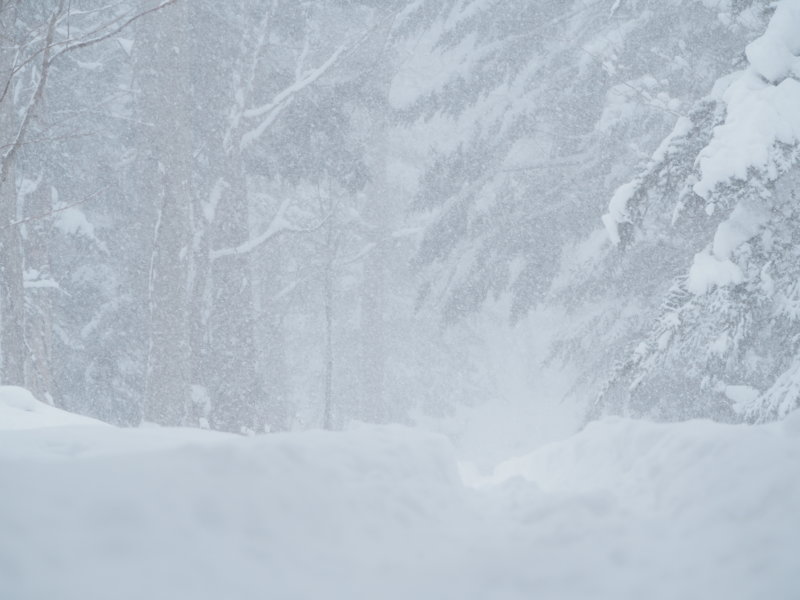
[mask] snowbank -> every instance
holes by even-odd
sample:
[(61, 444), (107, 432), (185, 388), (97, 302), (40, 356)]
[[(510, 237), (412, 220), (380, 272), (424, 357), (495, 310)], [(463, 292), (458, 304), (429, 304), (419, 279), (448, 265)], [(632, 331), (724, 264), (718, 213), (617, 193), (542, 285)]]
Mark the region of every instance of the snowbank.
[(284, 434), (249, 438), (165, 429), (121, 430), (109, 426), (0, 431), (0, 597), (14, 600), (239, 598), (310, 599), (590, 599), (797, 598), (800, 594), (800, 414), (779, 425), (746, 428), (700, 422), (666, 425), (617, 420), (593, 424), (577, 436), (500, 465), (492, 478), (462, 484), (451, 447), (445, 438), (400, 428), (377, 428), (339, 433)]
[(622, 596), (610, 588), (608, 597), (636, 597), (635, 589), (641, 590), (640, 598), (800, 598), (800, 514), (800, 411), (782, 423), (760, 426), (732, 426), (703, 421), (667, 425), (614, 418), (589, 425), (583, 432), (566, 441), (550, 445), (530, 455), (501, 464), (483, 486), (521, 481), (535, 482), (551, 499), (550, 511), (558, 498), (565, 503), (583, 502), (575, 512), (583, 528), (576, 532), (572, 521), (566, 526), (574, 535), (573, 543), (587, 554), (574, 554), (574, 561), (593, 563), (599, 580), (625, 582)]
[(0, 430), (23, 429), (50, 427), (84, 425), (105, 425), (99, 421), (86, 417), (67, 412), (37, 401), (29, 391), (23, 388), (14, 386), (0, 386)]
[[(338, 435), (315, 433), (244, 438), (165, 429), (63, 428), (0, 432), (0, 533), (0, 599), (97, 599), (346, 598), (402, 597), (402, 592), (426, 577), (423, 560), (434, 563), (436, 535), (430, 534), (461, 490), (454, 459), (444, 438), (391, 429)], [(399, 587), (382, 594), (385, 579)]]

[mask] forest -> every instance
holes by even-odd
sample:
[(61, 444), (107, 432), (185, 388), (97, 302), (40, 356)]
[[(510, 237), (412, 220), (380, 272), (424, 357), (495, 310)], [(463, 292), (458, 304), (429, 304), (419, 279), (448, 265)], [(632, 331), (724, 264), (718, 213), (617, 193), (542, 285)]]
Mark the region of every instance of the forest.
[(13, 600), (132, 598), (379, 598), (483, 599), (800, 598), (800, 410), (800, 82), (800, 0), (0, 0), (0, 598)]

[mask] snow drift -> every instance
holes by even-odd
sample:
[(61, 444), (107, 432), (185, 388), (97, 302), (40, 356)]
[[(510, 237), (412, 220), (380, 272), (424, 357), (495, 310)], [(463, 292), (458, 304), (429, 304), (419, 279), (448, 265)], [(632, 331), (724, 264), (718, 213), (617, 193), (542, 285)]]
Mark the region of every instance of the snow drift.
[(0, 386), (0, 430), (21, 429), (75, 425), (104, 425), (100, 421), (65, 411), (38, 401), (34, 397), (28, 390), (15, 386)]
[(800, 417), (800, 413), (781, 424), (747, 427), (699, 422), (660, 424), (615, 419), (594, 424), (569, 439), (499, 465), (492, 477), (462, 483), (450, 443), (443, 437), (401, 428), (371, 428), (341, 433), (282, 434), (249, 438), (199, 431), (76, 426), (0, 431), (0, 597), (17, 600), (61, 599), (302, 598), (559, 599), (796, 598), (800, 593)]

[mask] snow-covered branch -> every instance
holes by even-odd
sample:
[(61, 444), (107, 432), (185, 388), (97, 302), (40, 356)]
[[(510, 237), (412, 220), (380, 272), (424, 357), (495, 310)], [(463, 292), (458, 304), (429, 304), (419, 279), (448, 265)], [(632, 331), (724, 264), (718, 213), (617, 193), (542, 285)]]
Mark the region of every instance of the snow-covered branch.
[(294, 97), (300, 92), (316, 82), (341, 60), (343, 56), (351, 52), (363, 44), (376, 29), (396, 17), (396, 13), (389, 11), (379, 21), (357, 38), (341, 45), (321, 64), (316, 68), (302, 73), (302, 68), (309, 50), (308, 40), (306, 39), (298, 61), (294, 82), (275, 96), (271, 101), (261, 106), (243, 111), (242, 116), (249, 119), (264, 117), (258, 126), (243, 134), (240, 143), (240, 148), (244, 149), (259, 139), (268, 128), (274, 123), (277, 118), (291, 103)]
[(51, 59), (51, 49), (57, 18), (63, 6), (63, 0), (61, 0), (58, 10), (53, 13), (49, 21), (45, 41), (44, 52), (41, 65), (41, 72), (35, 89), (24, 111), (22, 120), (8, 151), (3, 155), (0, 167), (0, 185), (7, 180), (15, 156), (24, 138), (35, 111), (42, 99), (48, 76)]
[(286, 218), (285, 214), (291, 204), (291, 199), (286, 199), (282, 203), (276, 215), (272, 220), (266, 230), (257, 236), (246, 241), (234, 247), (226, 248), (212, 251), (210, 257), (212, 261), (223, 257), (240, 255), (249, 253), (258, 248), (270, 240), (282, 234), (289, 233), (311, 233), (320, 229), (330, 219), (330, 214), (326, 215), (320, 222), (308, 227), (299, 227), (295, 226)]
[(243, 116), (247, 118), (256, 118), (266, 115), (259, 125), (242, 135), (240, 147), (245, 148), (261, 137), (266, 130), (289, 105), (296, 94), (314, 83), (328, 71), (339, 59), (343, 53), (348, 48), (348, 44), (343, 44), (336, 49), (327, 60), (322, 63), (319, 67), (303, 74), (292, 84), (276, 95), (271, 102), (256, 108), (244, 111)]
[[(51, 64), (59, 57), (71, 51), (91, 46), (113, 37), (142, 17), (162, 9), (169, 5), (173, 4), (178, 0), (164, 0), (152, 8), (138, 12), (125, 20), (119, 25), (111, 30), (91, 38), (73, 41), (67, 40), (60, 42), (54, 42), (54, 36), (57, 24), (64, 12), (64, 0), (60, 0), (58, 6), (52, 13), (48, 23), (43, 46), (23, 63), (15, 65), (12, 69), (3, 91), (4, 98), (13, 78), (26, 64), (41, 53), (42, 57), (39, 77), (34, 91), (26, 107), (22, 112), (22, 119), (16, 134), (11, 142), (5, 146), (10, 149), (2, 156), (2, 164), (0, 164), (0, 182), (4, 182), (7, 178), (14, 158), (22, 144), (32, 119), (38, 107), (42, 100), (48, 77)], [(53, 49), (59, 46), (65, 46), (57, 51)]]
[(104, 191), (108, 189), (109, 185), (97, 190), (91, 194), (80, 200), (61, 207), (55, 208), (46, 212), (34, 215), (5, 224), (0, 224), (0, 230), (34, 221), (43, 219), (68, 210), (85, 203), (94, 198)]
[(149, 9), (137, 13), (125, 20), (120, 25), (109, 31), (91, 38), (72, 42), (67, 41), (65, 47), (60, 50), (53, 55), (54, 59), (63, 54), (99, 43), (113, 37), (128, 27), (136, 21), (147, 15), (155, 12), (175, 3), (178, 0), (163, 0), (161, 3)]

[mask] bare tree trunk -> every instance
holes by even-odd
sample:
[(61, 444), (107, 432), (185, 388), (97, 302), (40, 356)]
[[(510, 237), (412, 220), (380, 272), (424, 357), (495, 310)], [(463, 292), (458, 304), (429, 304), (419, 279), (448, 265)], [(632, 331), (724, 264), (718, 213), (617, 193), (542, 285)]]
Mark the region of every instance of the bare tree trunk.
[[(362, 284), (360, 333), (361, 403), (362, 419), (378, 423), (389, 422), (393, 416), (385, 392), (385, 378), (387, 354), (386, 320), (388, 299), (387, 295), (388, 273), (393, 240), (390, 234), (393, 225), (401, 218), (398, 209), (403, 203), (393, 196), (387, 182), (387, 164), (389, 149), (386, 140), (388, 125), (385, 112), (377, 111), (371, 115), (372, 130), (370, 147), (374, 148), (367, 159), (372, 179), (367, 190), (369, 199), (361, 214), (371, 226), (368, 241), (374, 246), (364, 259)], [(388, 73), (379, 73), (374, 84), (382, 97), (388, 96), (391, 79)]]
[[(333, 341), (333, 317), (334, 309), (333, 304), (334, 296), (333, 291), (334, 261), (335, 257), (334, 228), (333, 218), (330, 218), (327, 225), (326, 246), (327, 253), (324, 276), (324, 302), (325, 324), (325, 359), (324, 402), (324, 412), (323, 427), (328, 430), (334, 429), (333, 404), (333, 372), (334, 364)], [(332, 200), (329, 207), (332, 208)]]
[(190, 165), (192, 158), (188, 68), (186, 64), (189, 21), (186, 3), (178, 3), (164, 9), (151, 35), (140, 37), (137, 67), (141, 96), (139, 109), (144, 120), (153, 124), (140, 146), (144, 179), (140, 192), (143, 201), (156, 200), (158, 207), (149, 277), (150, 330), (144, 413), (145, 419), (172, 426), (185, 424), (190, 404), (191, 352), (189, 321), (189, 274), (192, 257), (191, 236), (192, 206)]
[[(284, 324), (284, 310), (282, 300), (278, 299), (285, 284), (282, 268), (285, 258), (285, 251), (279, 243), (264, 245), (255, 255), (250, 266), (252, 291), (253, 295), (252, 304), (255, 318), (254, 331), (256, 370), (264, 397), (257, 407), (259, 417), (269, 431), (281, 431), (289, 428), (290, 416), (287, 404), (287, 387), (288, 373)], [(251, 236), (257, 235), (263, 228), (262, 219), (254, 219)], [(278, 210), (277, 206), (271, 208)]]
[(381, 423), (389, 421), (390, 417), (384, 394), (384, 386), (386, 359), (386, 340), (384, 316), (386, 309), (386, 299), (385, 280), (386, 276), (385, 251), (379, 239), (375, 248), (365, 259), (362, 284), (360, 333), (361, 341), (360, 363), (361, 373), (362, 418), (370, 422)]
[(23, 251), (19, 228), (15, 223), (18, 219), (18, 212), (15, 175), (15, 153), (6, 145), (14, 143), (16, 133), (15, 106), (10, 88), (12, 76), (14, 49), (11, 42), (15, 37), (17, 5), (9, 4), (0, 16), (0, 28), (11, 39), (3, 39), (0, 45), (0, 92), (3, 96), (0, 102), (0, 155), (0, 238), (0, 315), (0, 355), (2, 362), (0, 381), (5, 384), (25, 385), (24, 373), (25, 355), (24, 329), (25, 315), (23, 277), (24, 268)]
[[(103, 42), (115, 35), (143, 16), (159, 10), (177, 0), (169, 0), (136, 14), (121, 22), (114, 20), (83, 37), (55, 45), (56, 29), (65, 7), (65, 0), (52, 1), (46, 9), (30, 7), (32, 14), (47, 15), (46, 24), (34, 25), (17, 14), (29, 10), (27, 4), (17, 0), (0, 3), (0, 142), (0, 286), (0, 357), (2, 361), (0, 376), (4, 382), (50, 389), (52, 384), (49, 368), (49, 339), (46, 308), (31, 330), (26, 330), (26, 312), (24, 286), (25, 256), (18, 219), (20, 213), (16, 191), (15, 172), (17, 158), (44, 97), (52, 62), (67, 53)], [(30, 77), (31, 87), (18, 98), (15, 81)], [(33, 335), (30, 348), (25, 335)], [(24, 21), (29, 31), (20, 31)], [(26, 380), (26, 364), (29, 375)]]
[[(213, 371), (213, 360), (211, 356), (211, 343), (210, 324), (213, 307), (213, 288), (210, 229), (212, 223), (199, 211), (194, 215), (193, 226), (193, 258), (189, 281), (189, 338), (191, 361), (190, 382), (197, 387), (198, 395), (192, 392), (192, 401), (186, 424), (209, 426), (208, 418), (211, 410), (209, 391), (210, 381)], [(210, 193), (215, 194), (215, 188), (222, 183), (221, 177)]]
[(189, 335), (187, 286), (188, 260), (187, 252), (188, 240), (186, 233), (187, 208), (182, 202), (185, 190), (174, 187), (165, 181), (163, 203), (156, 228), (150, 278), (150, 337), (147, 374), (145, 418), (160, 424), (175, 426), (185, 424), (190, 398), (191, 357)]
[[(238, 432), (245, 428), (252, 431), (263, 431), (265, 426), (259, 406), (264, 400), (256, 369), (256, 358), (254, 334), (254, 313), (251, 274), (251, 254), (245, 253), (218, 258), (212, 265), (213, 287), (213, 302), (210, 322), (212, 343), (211, 352), (216, 376), (211, 392), (214, 405), (212, 423), (215, 429)], [(219, 205), (212, 237), (218, 247), (234, 246), (250, 238), (247, 184), (238, 153), (234, 153), (226, 162), (226, 171), (231, 177), (231, 182)]]
[[(52, 294), (56, 292), (51, 285), (50, 257), (49, 242), (52, 232), (50, 219), (39, 219), (26, 224), (27, 233), (24, 250), (26, 268), (34, 271), (38, 274), (30, 289), (24, 291), (27, 301), (25, 328), (25, 338), (27, 342), (27, 350), (25, 368), (25, 387), (29, 389), (38, 400), (53, 404), (52, 347)], [(32, 201), (28, 202), (27, 213), (42, 215), (52, 210), (51, 196), (46, 186), (40, 186), (39, 190), (33, 194)], [(37, 280), (41, 287), (35, 285)]]
[(5, 181), (0, 182), (0, 255), (2, 259), (0, 263), (0, 351), (2, 355), (2, 383), (7, 384), (25, 386), (25, 304), (23, 278), (24, 271), (22, 242), (18, 225), (14, 224), (18, 216), (14, 170), (12, 166)]

